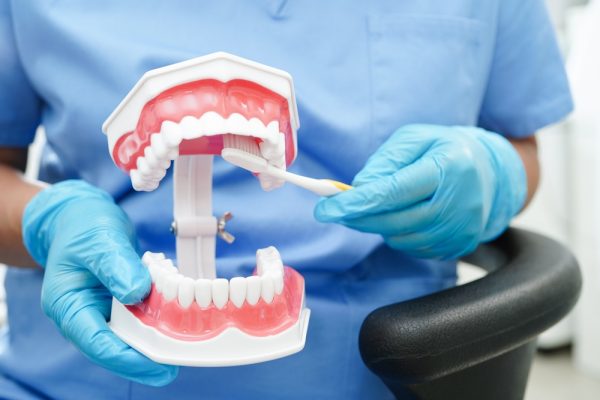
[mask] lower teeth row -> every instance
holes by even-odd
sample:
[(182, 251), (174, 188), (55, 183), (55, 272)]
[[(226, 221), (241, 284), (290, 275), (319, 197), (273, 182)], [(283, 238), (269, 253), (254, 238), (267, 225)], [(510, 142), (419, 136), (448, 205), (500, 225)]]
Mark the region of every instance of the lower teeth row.
[[(284, 286), (283, 275), (283, 265), (277, 257), (278, 253), (273, 247), (257, 251), (258, 276), (236, 277), (230, 280), (222, 279), (194, 279), (181, 275), (171, 260), (165, 258), (164, 254), (147, 252), (143, 255), (142, 262), (147, 266), (156, 289), (168, 301), (177, 299), (181, 307), (189, 308), (194, 301), (202, 308), (206, 308), (213, 304), (218, 309), (222, 309), (229, 302), (239, 309), (246, 302), (252, 306), (256, 305), (261, 298), (267, 303), (271, 303), (276, 295), (281, 294)], [(268, 253), (266, 258), (260, 255)]]

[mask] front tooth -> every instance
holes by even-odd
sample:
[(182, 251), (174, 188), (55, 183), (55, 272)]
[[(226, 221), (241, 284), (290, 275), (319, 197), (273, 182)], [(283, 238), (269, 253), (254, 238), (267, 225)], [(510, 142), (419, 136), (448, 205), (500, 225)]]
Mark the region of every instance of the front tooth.
[(211, 280), (207, 279), (199, 279), (195, 281), (195, 299), (199, 306), (203, 308), (207, 308), (210, 304), (212, 300), (212, 285)]
[(271, 303), (274, 297), (275, 292), (274, 283), (272, 277), (269, 275), (265, 276), (260, 276), (261, 282), (261, 296), (266, 303)]
[(194, 300), (195, 292), (195, 281), (191, 278), (185, 277), (179, 282), (178, 297), (178, 301), (182, 308), (187, 309), (191, 305)]
[(257, 250), (256, 255), (257, 269), (258, 275), (263, 275), (269, 272), (283, 272), (283, 265), (280, 254), (277, 249), (273, 246), (269, 246), (269, 247)]
[(244, 134), (248, 133), (248, 122), (241, 114), (237, 113), (233, 113), (226, 119), (225, 124), (225, 128), (229, 133), (236, 134)]
[(168, 274), (165, 279), (165, 283), (163, 289), (163, 295), (165, 300), (170, 301), (176, 298), (178, 294), (179, 283), (183, 278), (183, 276), (179, 274)]
[(231, 279), (229, 289), (229, 297), (232, 302), (236, 307), (241, 308), (243, 304), (246, 297), (247, 285), (246, 278), (240, 277), (235, 277)]
[(169, 149), (164, 140), (163, 135), (159, 134), (160, 133), (156, 133), (151, 135), (151, 145), (154, 153), (159, 160), (165, 160), (167, 157)]
[(163, 121), (161, 128), (161, 133), (164, 137), (165, 142), (169, 147), (173, 148), (177, 148), (181, 142), (183, 138), (180, 129), (179, 125), (171, 121)]
[(213, 302), (218, 309), (222, 309), (226, 304), (228, 300), (229, 290), (229, 283), (227, 279), (218, 278), (212, 281), (212, 292)]
[(261, 120), (257, 118), (251, 118), (247, 123), (247, 129), (248, 133), (258, 137), (265, 138), (267, 133), (267, 127), (263, 124)]
[(251, 276), (246, 278), (247, 288), (247, 301), (250, 305), (255, 306), (258, 301), (261, 295), (261, 287), (262, 285), (260, 276)]
[(185, 116), (180, 122), (179, 127), (182, 138), (187, 139), (192, 139), (198, 137), (201, 127), (200, 121), (192, 116)]
[(226, 121), (220, 114), (210, 111), (205, 113), (201, 116), (199, 122), (200, 126), (199, 134), (204, 135), (212, 135), (228, 133), (226, 125)]

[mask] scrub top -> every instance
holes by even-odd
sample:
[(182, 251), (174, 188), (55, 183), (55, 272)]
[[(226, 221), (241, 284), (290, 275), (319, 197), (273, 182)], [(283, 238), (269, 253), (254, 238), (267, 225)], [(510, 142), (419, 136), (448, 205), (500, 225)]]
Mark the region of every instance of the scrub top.
[[(51, 183), (76, 177), (110, 192), (135, 223), (142, 250), (163, 251), (174, 258), (174, 239), (168, 230), (172, 217), (172, 175), (168, 175), (156, 192), (133, 192), (128, 176), (113, 166), (100, 125), (146, 70), (222, 50), (288, 71), (294, 77), (301, 124), (298, 134), (299, 152), (292, 172), (350, 182), (368, 158), (397, 128), (410, 123), (479, 126), (512, 137), (524, 137), (568, 114), (572, 105), (559, 51), (542, 0), (359, 1), (281, 0), (234, 1), (0, 0), (0, 147), (28, 146), (39, 123), (45, 127), (47, 139), (39, 177)], [(218, 241), (217, 273), (225, 278), (251, 274), (255, 249), (275, 245), (286, 263), (298, 269), (306, 278), (307, 304), (313, 311), (305, 350), (296, 355), (257, 365), (222, 368), (182, 368), (176, 382), (159, 389), (129, 382), (93, 364), (68, 343), (40, 310), (40, 293), (43, 271), (10, 268), (6, 278), (9, 326), (0, 344), (0, 399), (221, 399), (244, 398), (391, 399), (392, 395), (379, 380), (362, 365), (357, 346), (358, 329), (366, 314), (379, 306), (422, 295), (451, 286), (455, 281), (455, 262), (417, 259), (385, 247), (379, 236), (352, 231), (339, 225), (317, 223), (311, 214), (317, 197), (291, 185), (266, 194), (252, 175), (215, 158), (213, 204), (216, 216), (230, 209), (236, 216), (227, 227), (238, 238), (233, 246)]]

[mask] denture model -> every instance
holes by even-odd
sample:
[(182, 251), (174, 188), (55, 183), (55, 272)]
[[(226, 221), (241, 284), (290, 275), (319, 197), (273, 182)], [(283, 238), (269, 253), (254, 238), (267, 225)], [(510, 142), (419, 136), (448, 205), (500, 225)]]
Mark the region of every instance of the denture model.
[[(304, 347), (310, 312), (305, 306), (304, 280), (298, 272), (282, 263), (281, 257), (275, 246), (257, 250), (255, 271), (252, 276), (227, 279), (216, 278), (215, 247), (216, 235), (231, 243), (234, 237), (224, 229), (230, 213), (219, 218), (213, 217), (211, 200), (213, 155), (220, 155), (223, 150), (258, 147), (257, 153), (271, 166), (283, 170), (293, 162), (297, 153), (296, 133), (299, 124), (291, 76), (285, 72), (232, 55), (219, 52), (147, 72), (104, 123), (103, 130), (107, 135), (111, 156), (116, 165), (129, 174), (134, 190), (153, 191), (157, 186), (174, 160), (174, 220), (172, 229), (176, 236), (177, 267), (161, 253), (146, 252), (141, 259), (152, 277), (152, 290), (146, 300), (134, 305), (124, 305), (113, 299), (110, 326), (121, 339), (150, 358), (161, 363), (191, 366), (224, 366), (250, 364), (275, 359), (298, 352)], [(257, 174), (262, 188), (269, 191), (282, 185), (284, 181), (271, 175)]]

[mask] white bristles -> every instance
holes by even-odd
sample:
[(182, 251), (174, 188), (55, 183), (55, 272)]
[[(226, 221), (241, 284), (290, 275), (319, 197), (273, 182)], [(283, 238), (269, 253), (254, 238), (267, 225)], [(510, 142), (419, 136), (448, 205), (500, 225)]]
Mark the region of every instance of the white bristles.
[(231, 148), (238, 149), (256, 156), (263, 158), (260, 150), (259, 146), (254, 138), (249, 136), (245, 136), (229, 134), (225, 134), (223, 140), (224, 148)]

